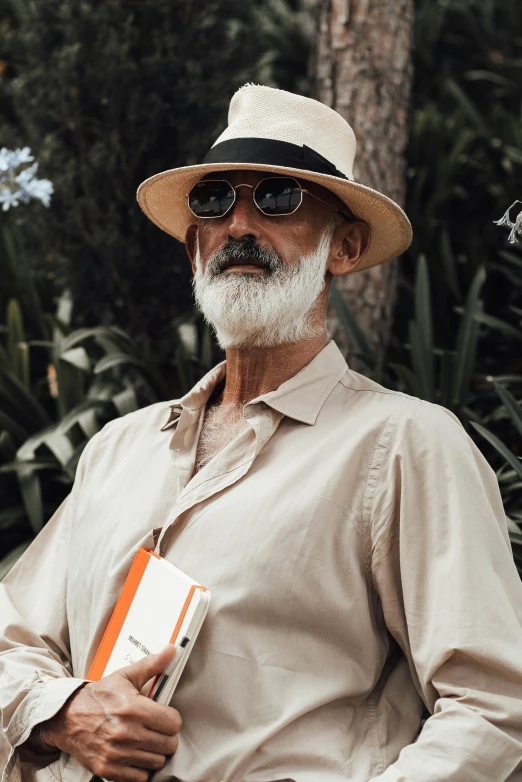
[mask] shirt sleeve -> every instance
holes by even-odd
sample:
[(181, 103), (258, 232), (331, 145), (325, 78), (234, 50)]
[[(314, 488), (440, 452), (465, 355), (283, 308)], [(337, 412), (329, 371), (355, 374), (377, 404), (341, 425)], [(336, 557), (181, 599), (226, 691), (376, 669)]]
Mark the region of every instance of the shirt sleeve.
[(85, 461), (85, 451), (80, 461), (72, 491), (33, 542), (0, 584), (0, 710), (2, 731), (7, 743), (8, 758), (2, 779), (6, 782), (16, 770), (15, 777), (20, 777), (17, 747), (26, 741), (35, 725), (54, 716), (74, 691), (88, 680), (74, 677), (72, 669), (66, 606), (66, 596), (68, 576), (68, 557), (70, 526), (73, 522)]
[(381, 601), (386, 625), (407, 658), (416, 688), (431, 713), (415, 743), (407, 745), (375, 782), (502, 782), (522, 767), (522, 586), (513, 561), (497, 477), (456, 417), (444, 408), (422, 401), (399, 418), (394, 430), (383, 434), (376, 450), (372, 477), (375, 481), (371, 519), (373, 582)]

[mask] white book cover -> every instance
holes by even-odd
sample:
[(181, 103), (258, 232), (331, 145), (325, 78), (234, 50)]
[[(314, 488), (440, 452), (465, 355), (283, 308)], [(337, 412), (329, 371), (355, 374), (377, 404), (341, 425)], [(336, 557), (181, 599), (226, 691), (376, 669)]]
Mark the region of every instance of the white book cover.
[(88, 675), (90, 680), (97, 680), (162, 649), (169, 643), (176, 644), (183, 638), (187, 638), (182, 664), (176, 666), (175, 674), (163, 690), (158, 702), (168, 702), (173, 692), (206, 614), (210, 597), (209, 591), (173, 565), (149, 550), (141, 548), (137, 553)]

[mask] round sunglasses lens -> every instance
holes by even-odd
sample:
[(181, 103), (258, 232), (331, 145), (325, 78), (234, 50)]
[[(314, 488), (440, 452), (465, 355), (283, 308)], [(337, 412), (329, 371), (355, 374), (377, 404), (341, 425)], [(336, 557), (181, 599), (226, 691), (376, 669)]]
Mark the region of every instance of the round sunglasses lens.
[(224, 215), (234, 202), (234, 192), (231, 186), (225, 181), (201, 181), (196, 184), (189, 193), (188, 203), (191, 210), (197, 217), (218, 217)]
[(290, 214), (298, 208), (302, 200), (302, 191), (297, 181), (289, 177), (279, 177), (277, 178), (268, 178), (260, 182), (255, 189), (254, 198), (257, 205), (262, 212), (268, 215), (283, 215)]

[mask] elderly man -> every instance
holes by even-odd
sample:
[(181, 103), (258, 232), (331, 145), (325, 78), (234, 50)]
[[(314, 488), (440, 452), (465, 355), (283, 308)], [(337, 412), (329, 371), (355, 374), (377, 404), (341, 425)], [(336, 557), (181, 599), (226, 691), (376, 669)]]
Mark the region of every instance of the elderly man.
[[(164, 782), (265, 782), (279, 778), (307, 782), (499, 782), (522, 775), (522, 590), (512, 560), (496, 477), (455, 417), (444, 408), (386, 389), (349, 369), (325, 330), (328, 290), (332, 278), (382, 262), (404, 251), (410, 240), (409, 222), (396, 203), (352, 180), (355, 136), (337, 113), (315, 101), (266, 87), (247, 85), (232, 98), (228, 126), (202, 164), (160, 173), (143, 183), (137, 193), (141, 207), (159, 226), (184, 242), (193, 267), (195, 298), (226, 352), (226, 359), (178, 401), (157, 404), (112, 422), (92, 439), (82, 455), (73, 491), (4, 582), (1, 607), (2, 719), (11, 754), (4, 777), (87, 782), (93, 774), (118, 782)], [(170, 707), (152, 702), (140, 691), (169, 661), (169, 648), (93, 683), (85, 678), (137, 548), (149, 547), (212, 590), (211, 607)], [(431, 713), (421, 730), (423, 706)]]

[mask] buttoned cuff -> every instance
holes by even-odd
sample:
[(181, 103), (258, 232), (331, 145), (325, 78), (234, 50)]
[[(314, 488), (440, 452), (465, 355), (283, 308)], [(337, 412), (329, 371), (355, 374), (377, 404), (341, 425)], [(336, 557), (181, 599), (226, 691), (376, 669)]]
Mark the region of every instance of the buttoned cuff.
[(49, 719), (58, 712), (73, 693), (90, 680), (72, 677), (52, 677), (39, 672), (40, 683), (31, 688), (18, 709), (19, 715), (16, 720), (5, 730), (4, 734), (10, 747), (10, 756), (2, 777), (2, 782), (8, 782), (17, 760), (16, 748), (25, 742), (36, 725)]

